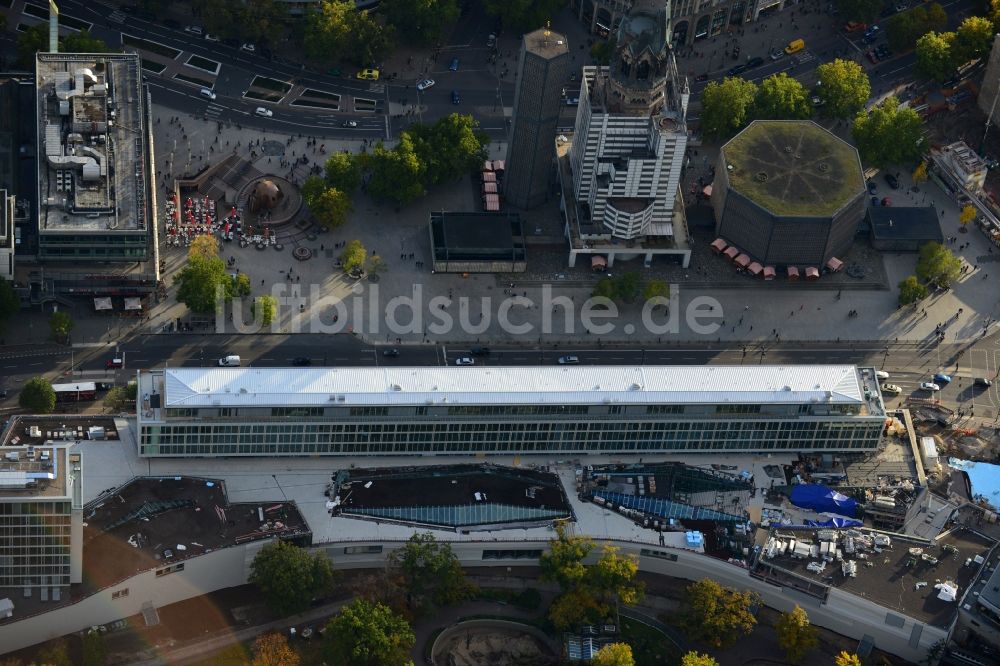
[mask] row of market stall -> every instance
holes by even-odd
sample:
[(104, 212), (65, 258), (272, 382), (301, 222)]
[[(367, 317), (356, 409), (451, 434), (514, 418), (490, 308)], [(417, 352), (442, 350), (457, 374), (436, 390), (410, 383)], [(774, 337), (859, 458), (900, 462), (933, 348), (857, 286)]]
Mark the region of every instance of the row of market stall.
[(135, 316), (141, 316), (143, 308), (141, 297), (123, 297), (122, 307), (116, 307), (116, 301), (111, 297), (97, 297), (93, 299), (94, 301), (94, 308), (95, 312), (111, 314), (116, 311), (123, 312)]
[(482, 198), (484, 210), (490, 212), (500, 212), (502, 201), (501, 197), (502, 181), (505, 171), (505, 160), (485, 160), (482, 172)]
[[(738, 271), (745, 271), (756, 277), (762, 277), (766, 282), (776, 279), (777, 272), (775, 267), (761, 264), (735, 246), (730, 244), (722, 238), (717, 238), (710, 245), (713, 252), (724, 257), (734, 265)], [(801, 269), (796, 266), (785, 266), (787, 279), (791, 281), (799, 280), (802, 276), (807, 280), (817, 280), (821, 273), (819, 267), (809, 266)], [(833, 257), (827, 261), (825, 268), (831, 272), (836, 272), (842, 269), (845, 264), (840, 259)]]
[(276, 243), (276, 238), (268, 226), (255, 226), (244, 222), (241, 212), (235, 207), (231, 207), (229, 213), (223, 217), (218, 216), (216, 201), (209, 197), (185, 197), (181, 205), (178, 205), (178, 195), (172, 192), (167, 195), (166, 206), (166, 242), (168, 246), (178, 247), (189, 246), (194, 238), (201, 235), (216, 235), (226, 241), (239, 240), (241, 247), (246, 247), (250, 245), (265, 246)]

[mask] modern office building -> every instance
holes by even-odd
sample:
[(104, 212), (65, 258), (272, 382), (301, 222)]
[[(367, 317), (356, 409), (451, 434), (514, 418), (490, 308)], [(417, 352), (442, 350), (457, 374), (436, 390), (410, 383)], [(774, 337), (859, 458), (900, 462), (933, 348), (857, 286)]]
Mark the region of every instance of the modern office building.
[(137, 411), (140, 456), (238, 456), (447, 454), (736, 452), (873, 450), (878, 446), (886, 416), (873, 370), (839, 365), (835, 366), (455, 367), (348, 368), (169, 368), (140, 372)]
[(155, 242), (154, 186), (148, 101), (143, 88), (138, 54), (91, 54), (37, 53), (36, 60), (37, 120), (39, 154), (37, 170), (38, 258), (44, 261), (67, 262), (142, 262), (153, 257)]
[(14, 272), (15, 230), (15, 202), (14, 197), (9, 195), (7, 190), (0, 188), (0, 277), (8, 281), (12, 280)]
[(690, 257), (679, 185), (687, 141), (686, 116), (689, 94), (686, 80), (678, 74), (674, 55), (667, 43), (669, 24), (666, 9), (657, 3), (636, 1), (617, 32), (614, 53), (609, 67), (584, 66), (574, 131), (562, 148), (559, 169), (572, 267), (578, 254), (602, 255), (611, 266), (617, 254), (624, 259), (643, 256), (648, 264), (656, 254), (674, 255), (685, 266)]
[(82, 539), (83, 524), (81, 492), (82, 463), (80, 454), (50, 442), (40, 447), (3, 447), (4, 458), (0, 462), (0, 588), (26, 588), (25, 598), (32, 596), (34, 589), (41, 588), (41, 597), (46, 600), (50, 592), (57, 599), (62, 588), (82, 581)]
[(505, 198), (508, 203), (519, 208), (528, 209), (541, 205), (548, 199), (553, 180), (555, 151), (554, 142), (563, 98), (562, 89), (570, 75), (572, 59), (567, 40), (564, 36), (545, 28), (524, 35), (519, 56), (517, 78), (507, 155), (507, 168), (504, 191)]
[(711, 197), (716, 221), (716, 234), (759, 263), (779, 267), (822, 267), (832, 258), (845, 256), (852, 244), (866, 209), (867, 192), (857, 149), (812, 121), (755, 121), (722, 147), (717, 164)]

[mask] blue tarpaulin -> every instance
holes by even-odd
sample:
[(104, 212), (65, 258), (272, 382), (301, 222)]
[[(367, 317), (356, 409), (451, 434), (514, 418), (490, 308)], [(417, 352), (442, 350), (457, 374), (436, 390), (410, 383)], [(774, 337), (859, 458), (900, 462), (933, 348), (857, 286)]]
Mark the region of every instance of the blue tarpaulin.
[(793, 487), (791, 495), (791, 503), (802, 508), (810, 509), (819, 513), (833, 513), (853, 518), (856, 514), (857, 504), (855, 500), (837, 492), (826, 486), (819, 484), (800, 484)]

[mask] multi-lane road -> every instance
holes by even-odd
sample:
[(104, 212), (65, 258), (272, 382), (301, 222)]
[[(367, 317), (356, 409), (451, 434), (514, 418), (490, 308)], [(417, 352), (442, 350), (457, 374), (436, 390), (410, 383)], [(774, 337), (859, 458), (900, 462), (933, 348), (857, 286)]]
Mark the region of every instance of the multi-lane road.
[[(574, 344), (541, 348), (533, 346), (493, 346), (487, 355), (473, 356), (478, 365), (556, 365), (560, 356), (575, 355), (583, 365), (688, 365), (847, 364), (870, 365), (889, 372), (893, 383), (904, 389), (899, 397), (884, 396), (892, 407), (909, 397), (930, 398), (918, 385), (940, 371), (952, 375), (953, 381), (936, 396), (953, 409), (975, 407), (977, 417), (994, 417), (1000, 405), (998, 386), (983, 390), (972, 387), (974, 377), (995, 378), (1000, 370), (1000, 349), (993, 340), (985, 340), (975, 345), (947, 344), (932, 345), (863, 343), (827, 344), (784, 343), (729, 347), (707, 344), (656, 345), (645, 348), (628, 348)], [(6, 383), (13, 394), (20, 382), (33, 375), (67, 376), (72, 366), (74, 376), (97, 380), (125, 380), (138, 369), (165, 366), (182, 367), (212, 367), (225, 354), (239, 354), (244, 365), (259, 367), (289, 367), (296, 358), (308, 358), (314, 366), (430, 366), (453, 365), (458, 357), (472, 356), (472, 344), (399, 346), (399, 356), (386, 356), (383, 352), (389, 347), (365, 345), (351, 335), (268, 335), (228, 336), (185, 333), (141, 336), (122, 342), (117, 348), (108, 346), (76, 348), (72, 351), (0, 352), (0, 374), (12, 379)], [(105, 360), (124, 353), (125, 370), (105, 370)]]

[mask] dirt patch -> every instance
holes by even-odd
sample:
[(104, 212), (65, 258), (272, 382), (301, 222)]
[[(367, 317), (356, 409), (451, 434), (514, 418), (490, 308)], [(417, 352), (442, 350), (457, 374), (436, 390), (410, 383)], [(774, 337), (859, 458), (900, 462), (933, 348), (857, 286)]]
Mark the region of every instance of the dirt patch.
[(557, 663), (556, 659), (547, 646), (534, 637), (513, 629), (498, 627), (472, 627), (456, 632), (440, 641), (434, 655), (434, 662), (456, 666), (478, 666), (482, 664), (490, 664), (496, 666), (540, 666)]

